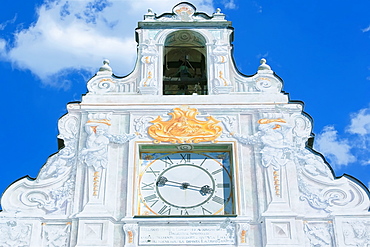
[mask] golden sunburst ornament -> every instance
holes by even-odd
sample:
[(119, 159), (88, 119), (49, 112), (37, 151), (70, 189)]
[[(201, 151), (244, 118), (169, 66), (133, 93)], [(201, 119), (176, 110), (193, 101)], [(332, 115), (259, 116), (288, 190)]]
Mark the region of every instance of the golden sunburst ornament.
[(153, 138), (155, 143), (165, 142), (178, 143), (195, 143), (211, 141), (215, 143), (215, 139), (221, 135), (222, 131), (222, 126), (217, 125), (220, 121), (211, 116), (207, 117), (208, 121), (204, 121), (196, 119), (196, 117), (199, 113), (197, 109), (194, 108), (184, 107), (173, 109), (173, 112), (168, 113), (172, 118), (166, 122), (162, 120), (161, 116), (159, 116), (154, 120), (150, 122), (154, 124), (148, 128), (148, 134)]

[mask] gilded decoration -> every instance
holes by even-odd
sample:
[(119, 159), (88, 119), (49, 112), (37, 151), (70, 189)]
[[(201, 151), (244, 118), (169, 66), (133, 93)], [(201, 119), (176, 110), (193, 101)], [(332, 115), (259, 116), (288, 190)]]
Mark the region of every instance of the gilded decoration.
[(148, 128), (148, 133), (151, 137), (155, 139), (155, 143), (165, 142), (178, 143), (195, 143), (211, 141), (215, 143), (215, 139), (221, 135), (222, 131), (222, 127), (217, 125), (220, 121), (211, 116), (207, 117), (208, 121), (202, 121), (195, 118), (199, 113), (197, 109), (191, 108), (185, 107), (187, 108), (176, 108), (168, 114), (173, 118), (167, 121), (163, 121), (159, 115), (155, 120), (150, 122), (154, 124)]

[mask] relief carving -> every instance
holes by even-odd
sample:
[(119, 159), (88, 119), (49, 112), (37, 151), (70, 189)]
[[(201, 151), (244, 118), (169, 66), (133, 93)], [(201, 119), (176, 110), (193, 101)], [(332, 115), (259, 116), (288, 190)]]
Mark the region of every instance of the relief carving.
[(321, 247), (330, 247), (334, 246), (334, 240), (333, 227), (331, 222), (324, 222), (326, 223), (320, 222), (304, 222), (304, 230), (306, 237), (308, 240), (310, 244), (310, 246)]
[(176, 19), (183, 21), (192, 21), (193, 17), (193, 15), (195, 12), (195, 7), (187, 3), (181, 3), (179, 4), (173, 8), (173, 11), (176, 15)]
[[(88, 116), (88, 120), (85, 125), (85, 129), (87, 136), (85, 143), (85, 147), (80, 151), (80, 160), (85, 164), (88, 169), (88, 188), (86, 188), (86, 192), (89, 196), (89, 200), (101, 199), (99, 192), (105, 190), (101, 187), (105, 185), (106, 179), (106, 172), (104, 171), (108, 165), (108, 146), (110, 143), (123, 144), (131, 140), (136, 137), (136, 134), (127, 134), (117, 135), (107, 134), (111, 125), (111, 121), (112, 113), (90, 113)], [(91, 195), (95, 198), (90, 198)]]
[(343, 231), (345, 244), (348, 246), (364, 247), (368, 247), (370, 244), (370, 220), (360, 220), (356, 221), (351, 221), (343, 222)]
[(70, 245), (69, 243), (70, 239), (71, 223), (67, 222), (69, 223), (63, 224), (48, 224), (44, 223), (42, 232), (43, 246), (50, 247), (69, 247)]
[(109, 140), (107, 136), (108, 127), (110, 126), (110, 121), (106, 119), (100, 119), (98, 120), (89, 120), (85, 125), (85, 130), (88, 135), (87, 140), (86, 138), (85, 148), (82, 149), (80, 153), (80, 157), (85, 164), (89, 167), (93, 167), (96, 171), (100, 169), (106, 169), (108, 162), (108, 148)]
[(154, 40), (150, 39), (141, 45), (142, 52), (141, 53), (142, 57), (141, 58), (142, 67), (141, 65), (141, 76), (142, 80), (139, 84), (139, 90), (141, 94), (156, 94), (157, 92), (157, 77), (156, 70), (158, 58), (158, 52)]
[(222, 126), (217, 125), (220, 121), (212, 117), (213, 116), (205, 117), (209, 120), (205, 121), (196, 119), (196, 116), (200, 113), (194, 108), (190, 108), (187, 107), (183, 108), (176, 108), (171, 112), (167, 114), (171, 116), (171, 119), (167, 121), (163, 121), (161, 116), (159, 116), (154, 120), (150, 122), (154, 124), (148, 128), (148, 134), (153, 138), (155, 143), (165, 142), (178, 143), (195, 143), (211, 141), (215, 141), (222, 133)]
[(71, 173), (75, 168), (76, 158), (75, 160), (78, 130), (79, 118), (69, 114), (64, 116), (60, 119), (58, 124), (59, 132), (58, 138), (62, 139), (64, 142), (64, 147), (57, 153), (53, 155), (48, 159), (46, 163), (41, 169), (36, 180), (37, 183), (43, 183), (45, 180), (58, 178), (67, 173)]
[(64, 181), (60, 187), (54, 189), (50, 189), (45, 191), (39, 190), (32, 190), (27, 193), (22, 194), (21, 200), (25, 205), (32, 206), (36, 205), (36, 206), (44, 211), (48, 214), (52, 214), (60, 213), (65, 214), (67, 211), (67, 207), (72, 200), (73, 193), (74, 189), (74, 178), (70, 180)]
[(22, 247), (26, 247), (30, 246), (31, 231), (32, 227), (32, 226), (28, 224), (23, 224), (25, 223), (17, 221), (13, 220), (15, 221), (8, 221), (4, 223), (0, 223), (0, 246), (9, 247), (15, 247), (13, 246)]
[(149, 125), (149, 121), (151, 121), (155, 119), (152, 117), (147, 116), (144, 116), (134, 119), (134, 126), (136, 133), (139, 139), (140, 138), (145, 138), (147, 135), (147, 129), (150, 124)]
[(238, 88), (238, 92), (257, 92), (271, 94), (277, 94), (281, 92), (282, 88), (282, 82), (279, 78), (275, 76), (273, 70), (271, 70), (270, 66), (266, 64), (266, 59), (262, 58), (260, 61), (261, 65), (258, 68), (257, 74), (250, 78), (236, 78), (235, 82), (237, 83)]
[(121, 93), (137, 93), (137, 73), (135, 70), (130, 76), (120, 79), (112, 75), (112, 70), (109, 65), (109, 60), (104, 60), (104, 64), (93, 78), (88, 81), (87, 86), (89, 93), (94, 94), (98, 94)]
[(312, 152), (306, 145), (307, 141), (311, 136), (311, 130), (312, 126), (310, 120), (302, 114), (295, 113), (291, 114), (281, 113), (279, 118), (278, 114), (273, 118), (269, 117), (258, 120), (258, 130), (255, 134), (248, 136), (244, 136), (233, 132), (225, 118), (222, 121), (231, 136), (244, 145), (254, 145), (257, 152), (261, 153), (262, 165), (264, 168), (273, 167), (272, 175), (267, 175), (267, 180), (275, 186), (270, 189), (275, 192), (275, 195), (280, 195), (280, 190), (283, 182), (281, 178), (281, 168), (289, 164), (295, 166), (297, 170), (298, 187), (300, 194), (300, 200), (307, 202), (310, 207), (317, 210), (321, 210), (325, 213), (352, 211), (357, 210), (367, 212), (369, 203), (368, 197), (360, 186), (354, 182), (344, 177), (339, 179), (335, 179), (329, 167), (325, 162), (322, 157)]
[(213, 46), (212, 55), (214, 62), (214, 67), (213, 72), (214, 70), (213, 81), (213, 85), (214, 89), (213, 89), (216, 94), (227, 94), (231, 92), (232, 88), (228, 74), (228, 64), (229, 58), (228, 54), (229, 52), (229, 48), (228, 44), (222, 42), (221, 39), (216, 39)]
[(113, 77), (107, 78), (104, 76), (97, 76), (93, 78), (88, 82), (87, 86), (89, 93), (96, 94), (118, 93), (137, 93), (137, 82), (133, 72), (132, 76), (128, 76), (127, 78), (119, 79)]
[[(2, 204), (4, 211), (13, 211), (22, 208), (29, 210), (32, 208), (37, 208), (41, 210), (46, 214), (67, 214), (69, 203), (72, 199), (72, 195), (74, 190), (74, 184), (76, 165), (76, 147), (78, 132), (79, 118), (70, 113), (61, 118), (58, 123), (59, 133), (58, 137), (64, 141), (64, 148), (49, 158), (46, 163), (41, 169), (37, 178), (33, 181), (26, 179), (18, 182), (22, 184), (15, 187), (11, 186), (4, 194)], [(13, 205), (17, 201), (13, 201), (12, 198), (20, 198), (21, 205)]]
[(111, 113), (98, 113), (96, 114), (89, 114), (89, 119), (85, 125), (85, 130), (88, 135), (85, 143), (85, 147), (81, 150), (80, 155), (80, 159), (85, 163), (87, 167), (92, 167), (96, 171), (106, 168), (108, 163), (108, 144), (110, 143), (123, 144), (131, 140), (137, 136), (134, 134), (128, 134), (116, 135), (108, 134), (109, 127), (111, 126)]

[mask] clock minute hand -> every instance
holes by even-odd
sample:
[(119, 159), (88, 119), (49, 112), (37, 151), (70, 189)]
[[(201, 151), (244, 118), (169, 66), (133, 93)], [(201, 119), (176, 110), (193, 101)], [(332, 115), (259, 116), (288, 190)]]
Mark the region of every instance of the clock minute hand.
[(168, 180), (166, 177), (162, 176), (160, 176), (157, 180), (156, 185), (159, 186), (163, 186), (167, 184), (165, 183), (172, 183), (177, 184), (182, 186), (185, 184), (183, 183), (177, 182)]
[(171, 183), (181, 185), (180, 188), (182, 189), (186, 189), (190, 187), (197, 188), (195, 189), (200, 189), (199, 191), (203, 196), (208, 194), (212, 193), (213, 189), (210, 186), (206, 185), (205, 185), (201, 187), (199, 186), (195, 186), (190, 184), (186, 182), (182, 182), (182, 183), (169, 180), (166, 177), (162, 176), (158, 178), (157, 183), (156, 181), (157, 186), (159, 185), (163, 186), (167, 183)]
[(168, 183), (168, 179), (166, 177), (162, 176), (160, 176), (157, 181), (156, 183), (157, 187), (158, 185), (162, 185), (162, 186), (166, 184), (167, 181)]
[(181, 185), (181, 188), (185, 189), (189, 186), (192, 186), (189, 183), (185, 182), (182, 183), (174, 181), (169, 180), (165, 177), (164, 176), (160, 176), (157, 181), (156, 184), (162, 186), (166, 185), (166, 183), (171, 183)]

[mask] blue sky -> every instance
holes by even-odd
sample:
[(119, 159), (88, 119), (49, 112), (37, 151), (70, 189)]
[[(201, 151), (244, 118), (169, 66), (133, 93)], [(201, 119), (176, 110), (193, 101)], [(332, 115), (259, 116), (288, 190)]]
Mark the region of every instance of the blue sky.
[[(66, 111), (66, 103), (80, 100), (82, 94), (86, 93), (86, 82), (100, 67), (103, 59), (108, 58), (116, 75), (126, 75), (133, 69), (136, 53), (134, 30), (138, 21), (142, 19), (148, 8), (152, 8), (155, 13), (169, 12), (178, 1), (170, 0), (103, 0), (97, 1), (81, 0), (36, 1), (12, 0), (5, 3), (0, 16), (0, 54), (1, 116), (0, 149), (2, 173), (0, 183), (0, 194), (12, 182), (24, 176), (36, 177), (40, 168), (51, 154), (57, 152), (57, 121)], [(314, 118), (315, 149), (324, 154), (338, 177), (345, 173), (357, 178), (370, 187), (370, 18), (368, 14), (370, 4), (369, 0), (331, 2), (315, 0), (306, 1), (290, 0), (273, 1), (261, 0), (193, 0), (197, 10), (212, 13), (218, 6), (235, 27), (234, 55), (237, 66), (242, 73), (250, 75), (255, 73), (262, 57), (284, 81), (284, 91), (290, 94), (290, 99), (305, 102), (305, 111)]]

